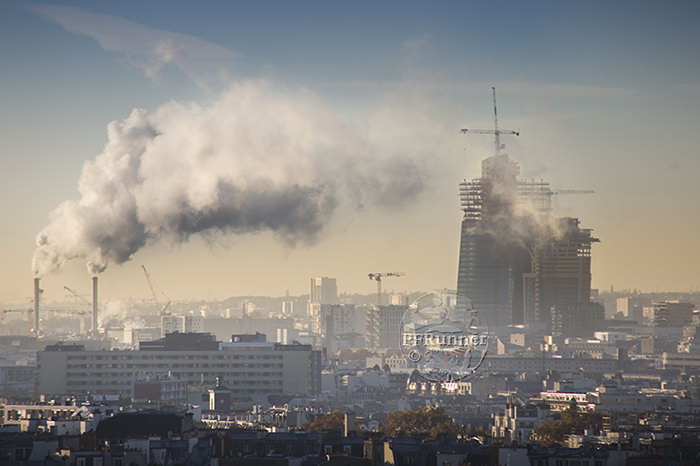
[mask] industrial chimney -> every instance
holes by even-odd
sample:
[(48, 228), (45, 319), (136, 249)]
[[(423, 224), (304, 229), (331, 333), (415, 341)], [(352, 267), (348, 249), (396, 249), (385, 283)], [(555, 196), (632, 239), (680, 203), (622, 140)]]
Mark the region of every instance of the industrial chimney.
[(41, 293), (40, 284), (40, 280), (37, 276), (34, 280), (34, 321), (33, 330), (34, 336), (39, 336), (39, 325), (40, 319), (39, 321), (40, 298)]
[(93, 297), (92, 305), (92, 330), (95, 335), (98, 333), (98, 277), (93, 275), (92, 280), (92, 299)]

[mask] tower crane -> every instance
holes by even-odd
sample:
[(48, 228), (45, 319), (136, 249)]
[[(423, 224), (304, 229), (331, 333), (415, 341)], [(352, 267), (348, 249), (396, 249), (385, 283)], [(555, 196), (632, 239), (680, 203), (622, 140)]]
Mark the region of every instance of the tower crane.
[(164, 315), (170, 315), (168, 309), (171, 303), (165, 294), (161, 292), (166, 299), (168, 299), (167, 303), (165, 305), (161, 306), (158, 300), (156, 291), (150, 275), (145, 266), (146, 265), (142, 265), (141, 267), (143, 271), (153, 297), (154, 302), (158, 310), (159, 315), (163, 316)]
[(382, 289), (381, 285), (383, 277), (398, 277), (406, 275), (402, 272), (390, 272), (386, 273), (368, 273), (368, 279), (377, 281), (377, 306), (380, 306), (382, 303)]
[(494, 114), (494, 130), (474, 129), (461, 129), (460, 133), (487, 134), (494, 134), (494, 144), (495, 148), (494, 155), (498, 155), (505, 146), (500, 143), (500, 135), (512, 135), (519, 136), (521, 132), (514, 130), (503, 130), (499, 129), (497, 112), (496, 91), (495, 87), (491, 86)]

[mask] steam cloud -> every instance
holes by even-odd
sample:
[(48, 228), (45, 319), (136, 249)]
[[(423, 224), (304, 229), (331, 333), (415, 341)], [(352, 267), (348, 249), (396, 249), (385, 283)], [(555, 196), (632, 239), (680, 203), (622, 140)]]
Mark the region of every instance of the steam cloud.
[(541, 209), (534, 203), (534, 199), (521, 198), (518, 193), (517, 170), (507, 158), (496, 161), (489, 176), (482, 181), (483, 191), (482, 196), (489, 201), (484, 203), (484, 210), (482, 220), (475, 226), (476, 232), (488, 235), (494, 243), (494, 248), (500, 249), (514, 247), (523, 247), (532, 252), (536, 248), (549, 241), (560, 239), (570, 232), (565, 220), (556, 218), (548, 208)]
[(84, 165), (79, 183), (80, 200), (62, 202), (51, 215), (50, 222), (37, 236), (37, 247), (32, 262), (35, 275), (41, 276), (56, 270), (70, 259), (86, 259), (90, 274), (100, 273), (111, 263), (121, 264), (129, 260), (142, 247), (161, 238), (182, 242), (195, 234), (214, 232), (239, 234), (271, 231), (286, 245), (313, 244), (338, 206), (346, 201), (357, 209), (366, 204), (394, 207), (411, 201), (425, 188), (420, 157), (413, 154), (379, 154), (370, 143), (332, 113), (317, 97), (307, 90), (281, 88), (264, 81), (249, 81), (235, 85), (209, 105), (170, 102), (151, 112), (136, 108), (126, 119), (108, 124), (108, 141), (102, 153)]

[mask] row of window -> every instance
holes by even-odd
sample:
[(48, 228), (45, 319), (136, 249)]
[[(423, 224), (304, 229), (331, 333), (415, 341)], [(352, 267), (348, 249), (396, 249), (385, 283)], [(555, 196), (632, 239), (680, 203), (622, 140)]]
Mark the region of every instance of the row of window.
[(205, 364), (190, 363), (154, 364), (150, 363), (134, 364), (114, 364), (66, 364), (67, 369), (89, 369), (94, 368), (101, 369), (138, 368), (221, 368), (283, 368), (283, 363), (237, 363)]
[[(68, 379), (75, 378), (118, 378), (116, 379), (130, 378), (134, 376), (134, 372), (67, 372), (66, 375)], [(239, 377), (253, 377), (257, 378), (268, 377), (282, 377), (282, 372), (273, 372), (268, 371), (264, 372), (237, 372), (233, 374), (226, 374), (224, 375)], [(192, 377), (200, 375), (202, 372), (174, 372), (173, 376), (184, 375), (186, 374)]]
[(203, 354), (195, 355), (173, 354), (159, 354), (155, 355), (149, 354), (109, 355), (86, 355), (71, 355), (67, 356), (67, 360), (109, 360), (113, 361), (122, 360), (144, 360), (148, 359), (163, 360), (181, 360), (185, 359), (190, 360), (202, 360), (219, 359), (217, 360), (230, 359), (236, 360), (243, 359), (261, 359), (265, 360), (274, 359), (279, 360), (283, 359), (283, 355), (270, 355), (248, 354), (244, 355), (232, 354)]

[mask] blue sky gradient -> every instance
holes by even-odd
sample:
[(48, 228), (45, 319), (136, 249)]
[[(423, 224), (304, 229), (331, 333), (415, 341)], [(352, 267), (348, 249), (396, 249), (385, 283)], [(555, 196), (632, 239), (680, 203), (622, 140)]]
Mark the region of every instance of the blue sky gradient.
[[(480, 158), (488, 156), (491, 140), (466, 138), (456, 132), (461, 126), (490, 127), (490, 85), (498, 86), (502, 126), (520, 129), (523, 136), (507, 144), (526, 176), (547, 178), (555, 186), (596, 189), (597, 195), (560, 200), (560, 215), (579, 215), (584, 226), (593, 228), (603, 242), (594, 248), (594, 285), (648, 289), (687, 289), (700, 286), (699, 156), (696, 135), (700, 121), (700, 3), (693, 1), (543, 2), (329, 2), (325, 1), (193, 2), (49, 2), (137, 23), (150, 29), (187, 35), (227, 49), (236, 56), (187, 71), (167, 64), (151, 80), (125, 54), (106, 50), (93, 38), (73, 32), (39, 14), (31, 3), (8, 1), (0, 3), (0, 208), (3, 214), (2, 269), (0, 273), (0, 302), (21, 302), (31, 291), (30, 261), (35, 237), (61, 200), (77, 198), (77, 182), (83, 163), (99, 154), (106, 141), (106, 124), (126, 117), (135, 106), (152, 110), (171, 100), (210, 102), (232, 82), (263, 78), (284, 86), (309, 89), (341, 115), (369, 131), (382, 131), (433, 154), (438, 168), (423, 199), (407, 209), (387, 214), (370, 210), (335, 223), (317, 246), (287, 252), (266, 235), (222, 240), (226, 247), (195, 240), (183, 246), (154, 245), (138, 253), (132, 262), (106, 271), (104, 297), (148, 296), (137, 266), (146, 262), (174, 298), (221, 297), (238, 294), (304, 293), (310, 275), (338, 276), (340, 290), (372, 292), (366, 273), (375, 269), (404, 270), (408, 275), (395, 283), (398, 290), (454, 286), (459, 216), (456, 185), (461, 178), (477, 177)], [(60, 287), (86, 281), (83, 264), (73, 264), (44, 282), (58, 300)], [(215, 278), (205, 280), (181, 270), (185, 265), (209, 271)], [(410, 233), (397, 225), (415, 225)], [(245, 272), (232, 264), (246, 262)], [(386, 126), (372, 126), (378, 117)]]

